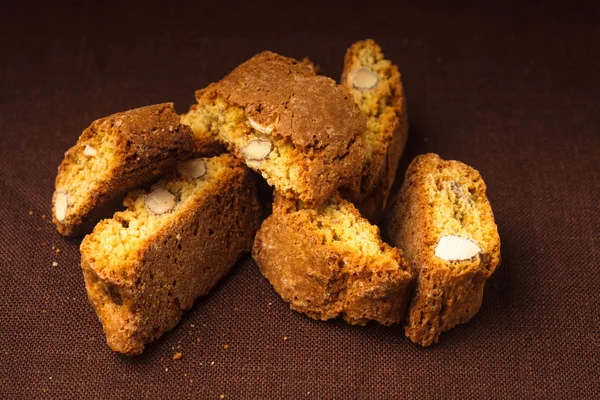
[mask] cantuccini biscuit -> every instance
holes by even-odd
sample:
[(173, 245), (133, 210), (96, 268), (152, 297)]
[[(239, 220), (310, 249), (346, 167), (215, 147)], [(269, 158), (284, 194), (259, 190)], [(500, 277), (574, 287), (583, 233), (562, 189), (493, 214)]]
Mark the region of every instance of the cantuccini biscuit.
[(183, 311), (189, 309), (198, 297), (206, 294), (229, 270), (242, 255), (251, 249), (254, 236), (259, 226), (260, 211), (255, 191), (254, 177), (242, 163), (231, 155), (227, 154), (218, 157), (192, 159), (180, 164), (175, 172), (152, 186), (151, 191), (136, 190), (128, 194), (125, 201), (128, 209), (100, 222), (91, 234), (86, 236), (81, 244), (82, 265), (88, 296), (103, 326), (109, 346), (115, 351), (126, 354), (140, 354), (146, 345), (171, 329), (178, 323)]
[(180, 123), (172, 103), (166, 103), (133, 109), (94, 121), (81, 135), (76, 145), (67, 151), (58, 171), (53, 199), (53, 220), (61, 234), (71, 236), (89, 232), (102, 217), (110, 215), (112, 206), (118, 205), (126, 193), (131, 189), (150, 182), (176, 165), (180, 161), (190, 156), (193, 150), (193, 134), (189, 127)]
[(373, 220), (378, 220), (387, 203), (391, 187), (395, 179), (398, 162), (403, 152), (408, 133), (408, 120), (406, 103), (400, 74), (397, 66), (385, 58), (380, 47), (373, 40), (357, 41), (347, 50), (341, 82), (352, 94), (356, 102), (367, 118), (367, 128), (363, 134), (365, 145), (365, 158), (362, 172), (340, 190), (343, 196), (354, 203), (364, 217)]
[(384, 325), (401, 322), (404, 318), (410, 295), (412, 278), (401, 251), (382, 242), (378, 229), (361, 216), (354, 206), (337, 195), (316, 208), (306, 208), (300, 203), (276, 194), (273, 206), (273, 214), (265, 220), (256, 236), (253, 248), (253, 256), (263, 274), (282, 298), (289, 303), (292, 309), (306, 314), (314, 319), (325, 320), (341, 316), (349, 323), (363, 325), (372, 319)]
[(491, 207), (486, 195), (486, 186), (480, 174), (474, 169), (458, 161), (446, 161), (434, 154), (426, 154), (417, 157), (410, 165), (400, 192), (393, 203), (387, 230), (392, 244), (402, 249), (416, 278), (416, 288), (409, 310), (405, 328), (406, 335), (414, 342), (426, 347), (437, 341), (441, 333), (461, 323), (469, 321), (478, 311), (481, 305), (484, 285), (500, 262), (500, 240)]

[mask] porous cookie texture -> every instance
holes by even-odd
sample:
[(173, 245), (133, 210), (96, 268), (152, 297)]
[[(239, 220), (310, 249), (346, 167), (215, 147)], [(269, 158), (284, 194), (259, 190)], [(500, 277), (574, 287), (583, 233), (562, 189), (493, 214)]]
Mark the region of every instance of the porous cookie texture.
[(340, 316), (352, 324), (365, 325), (370, 319), (387, 326), (404, 320), (412, 286), (411, 274), (400, 250), (390, 246), (381, 240), (379, 229), (360, 216), (358, 210), (349, 202), (336, 195), (317, 208), (306, 208), (300, 203), (276, 194), (273, 206), (273, 214), (264, 221), (255, 239), (252, 253), (261, 271), (284, 301), (290, 303), (291, 308), (319, 320), (326, 320)]
[(82, 133), (76, 145), (68, 150), (58, 170), (53, 198), (53, 220), (61, 234), (71, 236), (89, 232), (102, 217), (110, 216), (113, 207), (119, 204), (125, 194), (131, 189), (150, 182), (176, 165), (178, 161), (187, 158), (192, 154), (194, 137), (190, 128), (181, 124), (172, 103), (165, 103), (138, 108), (112, 115), (95, 121)]
[(486, 195), (486, 186), (478, 171), (458, 161), (446, 161), (434, 154), (425, 154), (415, 158), (408, 168), (403, 185), (391, 208), (391, 215), (386, 229), (392, 244), (402, 249), (417, 280), (416, 288), (409, 310), (405, 328), (406, 335), (415, 343), (426, 346), (436, 343), (441, 333), (461, 323), (469, 321), (478, 311), (481, 305), (485, 281), (492, 275), (500, 261), (500, 240), (491, 207)]
[(193, 103), (188, 112), (181, 115), (181, 123), (187, 125), (192, 129), (194, 136), (195, 156), (210, 156), (222, 154), (226, 151), (225, 147), (217, 140), (215, 133), (208, 129), (204, 122), (204, 119), (202, 113), (198, 111), (198, 105)]
[(377, 222), (386, 206), (391, 187), (395, 179), (398, 163), (404, 149), (408, 133), (408, 116), (401, 76), (397, 66), (385, 58), (380, 47), (373, 40), (357, 41), (347, 50), (341, 82), (352, 94), (356, 102), (367, 118), (367, 128), (362, 134), (365, 144), (365, 158), (362, 170), (350, 183), (341, 189), (342, 196), (353, 202), (364, 217)]
[(198, 104), (195, 108), (196, 117), (203, 132), (216, 132), (219, 141), (225, 144), (229, 150), (262, 176), (284, 196), (317, 205), (333, 195), (337, 188), (360, 173), (364, 156), (364, 144), (361, 136), (366, 126), (366, 119), (347, 90), (330, 79), (315, 74), (315, 68), (312, 64), (288, 58), (269, 52), (263, 52), (239, 66), (221, 81), (196, 92)]
[(226, 154), (218, 157), (193, 160), (153, 185), (150, 191), (136, 190), (128, 194), (125, 200), (127, 210), (115, 213), (113, 218), (101, 221), (90, 234), (85, 237), (81, 245), (82, 267), (89, 299), (103, 326), (111, 350), (130, 355), (142, 353), (145, 345), (171, 329), (178, 323), (184, 310), (190, 309), (197, 298), (206, 294), (230, 269), (243, 254), (250, 251), (254, 236), (260, 224), (260, 213), (253, 175), (242, 163), (231, 155)]

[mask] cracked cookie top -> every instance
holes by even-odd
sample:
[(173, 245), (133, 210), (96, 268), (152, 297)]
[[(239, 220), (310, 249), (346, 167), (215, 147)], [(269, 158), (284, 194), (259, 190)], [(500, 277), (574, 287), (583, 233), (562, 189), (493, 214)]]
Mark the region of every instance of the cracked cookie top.
[(200, 103), (202, 98), (223, 97), (228, 104), (242, 108), (247, 116), (254, 124), (274, 137), (289, 138), (294, 145), (304, 147), (327, 150), (334, 157), (342, 157), (348, 152), (348, 148), (366, 128), (366, 119), (348, 91), (330, 78), (316, 75), (314, 66), (306, 61), (299, 61), (267, 51), (259, 54), (237, 67), (224, 79), (196, 92), (196, 97)]

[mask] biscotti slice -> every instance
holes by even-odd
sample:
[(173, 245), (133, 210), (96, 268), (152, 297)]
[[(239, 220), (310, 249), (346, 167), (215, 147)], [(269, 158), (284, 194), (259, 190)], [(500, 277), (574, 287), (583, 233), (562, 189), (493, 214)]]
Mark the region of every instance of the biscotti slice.
[(128, 191), (156, 179), (161, 174), (171, 169), (181, 160), (187, 158), (192, 154), (194, 138), (190, 128), (180, 123), (172, 102), (133, 109), (94, 121), (81, 135), (76, 145), (68, 150), (58, 170), (53, 197), (53, 220), (61, 234), (71, 236), (89, 232), (101, 218), (109, 216)]
[(273, 206), (273, 214), (265, 220), (256, 236), (253, 248), (253, 256), (261, 271), (284, 301), (288, 302), (293, 310), (304, 313), (315, 319), (326, 320), (342, 316), (348, 323), (364, 325), (371, 319), (385, 325), (403, 322), (410, 297), (412, 279), (401, 251), (381, 241), (378, 228), (361, 217), (357, 209), (349, 202), (336, 195), (317, 208), (305, 208), (300, 204), (276, 194)]
[(316, 205), (330, 197), (338, 187), (360, 173), (363, 161), (364, 145), (360, 136), (365, 129), (366, 119), (347, 90), (330, 79), (322, 76), (316, 76), (314, 67), (310, 64), (265, 51), (240, 65), (221, 81), (196, 92), (197, 105), (195, 111), (208, 131), (216, 132), (218, 139), (227, 146), (228, 150), (244, 161), (247, 166), (260, 173), (270, 185), (285, 196)]
[(478, 171), (458, 161), (446, 161), (434, 154), (426, 154), (416, 157), (408, 168), (403, 186), (393, 204), (387, 230), (392, 244), (402, 249), (417, 279), (417, 286), (410, 306), (405, 328), (406, 335), (415, 343), (426, 346), (437, 342), (440, 334), (458, 324), (469, 321), (481, 307), (484, 285), (500, 262), (500, 240), (491, 207), (486, 195), (486, 186)]
[(259, 226), (259, 208), (256, 196), (253, 176), (245, 166), (231, 155), (225, 154), (218, 157), (193, 159), (180, 164), (177, 172), (154, 184), (149, 192), (138, 190), (132, 192), (124, 199), (128, 209), (100, 222), (91, 234), (85, 237), (81, 245), (82, 267), (89, 299), (102, 323), (110, 348), (118, 352), (131, 355), (141, 353), (146, 345), (177, 325), (184, 310), (190, 309), (197, 298), (207, 293), (229, 270), (243, 254), (250, 251), (254, 236)]
[(198, 104), (193, 104), (187, 113), (182, 114), (180, 117), (181, 123), (190, 126), (194, 134), (195, 140), (195, 156), (211, 156), (221, 154), (225, 152), (225, 148), (217, 139), (215, 133), (210, 130), (210, 119), (205, 118), (204, 114), (198, 111)]
[(385, 58), (380, 47), (373, 40), (357, 41), (347, 50), (341, 82), (352, 94), (356, 102), (367, 118), (367, 128), (363, 134), (365, 145), (365, 159), (362, 171), (351, 183), (341, 189), (343, 197), (353, 202), (365, 217), (372, 220), (378, 220), (386, 205), (391, 187), (395, 179), (398, 162), (403, 152), (408, 133), (408, 120), (406, 103), (400, 74), (397, 66)]

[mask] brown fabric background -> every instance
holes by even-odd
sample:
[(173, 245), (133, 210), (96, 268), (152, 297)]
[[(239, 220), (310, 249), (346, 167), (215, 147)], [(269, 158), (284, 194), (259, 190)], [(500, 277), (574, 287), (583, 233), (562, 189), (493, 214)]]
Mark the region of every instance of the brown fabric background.
[[(281, 3), (265, 6), (253, 1), (239, 7), (224, 1), (186, 3), (117, 3), (96, 7), (79, 1), (66, 3), (48, 2), (21, 6), (5, 1), (0, 12), (0, 269), (0, 398), (219, 398), (338, 399), (441, 398), (600, 398), (600, 17), (598, 6), (540, 4), (421, 6), (405, 4), (381, 5), (368, 1), (340, 6), (303, 4), (289, 11)], [(288, 310), (248, 257), (205, 299), (200, 299), (178, 327), (135, 358), (125, 358), (108, 350), (99, 323), (87, 300), (79, 266), (78, 241), (59, 236), (48, 218), (55, 174), (64, 152), (92, 120), (125, 109), (172, 100), (182, 112), (192, 103), (194, 90), (222, 77), (239, 63), (265, 48), (293, 57), (310, 56), (327, 76), (339, 77), (346, 47), (356, 40), (373, 36), (401, 69), (408, 99), (411, 127), (401, 175), (412, 157), (429, 150), (477, 167), (487, 182), (502, 240), (502, 265), (487, 284), (482, 311), (469, 323), (444, 334), (440, 344), (424, 350), (405, 340), (401, 327), (351, 327), (339, 321), (320, 323)], [(171, 360), (176, 350), (184, 354), (180, 361)]]

